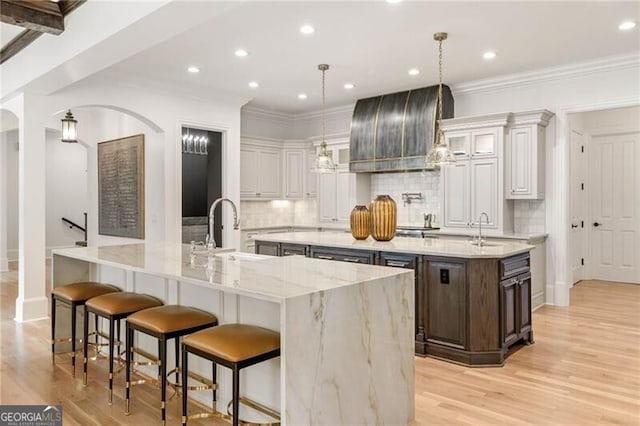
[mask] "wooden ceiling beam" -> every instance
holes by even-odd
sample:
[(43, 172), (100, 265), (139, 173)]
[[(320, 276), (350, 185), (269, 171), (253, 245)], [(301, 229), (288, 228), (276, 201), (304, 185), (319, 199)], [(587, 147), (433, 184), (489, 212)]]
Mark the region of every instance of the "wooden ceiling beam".
[(30, 30), (57, 35), (61, 34), (64, 30), (64, 16), (57, 2), (37, 0), (2, 0), (2, 4), (0, 8), (0, 21), (6, 23), (23, 27)]

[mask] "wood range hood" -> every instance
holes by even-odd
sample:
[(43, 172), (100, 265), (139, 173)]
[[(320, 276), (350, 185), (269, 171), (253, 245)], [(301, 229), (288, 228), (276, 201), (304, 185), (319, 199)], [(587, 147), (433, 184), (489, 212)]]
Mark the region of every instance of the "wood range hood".
[[(437, 130), (437, 107), (438, 85), (361, 99), (355, 105), (351, 123), (350, 144), (350, 172), (394, 172), (426, 169), (425, 158), (434, 141)], [(454, 114), (454, 101), (450, 88), (443, 84), (443, 119), (452, 118)]]

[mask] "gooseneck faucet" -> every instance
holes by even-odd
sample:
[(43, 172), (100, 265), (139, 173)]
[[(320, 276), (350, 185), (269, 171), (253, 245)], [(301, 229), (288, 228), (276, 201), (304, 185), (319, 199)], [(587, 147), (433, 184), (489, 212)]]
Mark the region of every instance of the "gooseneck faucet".
[(479, 228), (478, 243), (478, 247), (482, 247), (482, 222), (483, 216), (486, 220), (486, 224), (489, 225), (489, 218), (487, 213), (486, 212), (482, 212), (479, 217), (478, 224), (479, 222)]
[(209, 212), (209, 227), (208, 234), (206, 240), (206, 245), (208, 249), (217, 248), (214, 235), (214, 213), (217, 205), (224, 201), (229, 202), (233, 209), (234, 222), (233, 225), (234, 230), (239, 230), (239, 222), (237, 213), (237, 209), (235, 203), (231, 200), (227, 198), (217, 198), (211, 205)]

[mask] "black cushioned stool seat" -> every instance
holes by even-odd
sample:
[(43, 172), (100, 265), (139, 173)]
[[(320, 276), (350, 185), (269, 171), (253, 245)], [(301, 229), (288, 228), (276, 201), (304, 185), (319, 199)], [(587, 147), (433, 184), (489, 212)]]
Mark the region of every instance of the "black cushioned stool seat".
[[(71, 341), (72, 366), (73, 374), (75, 377), (76, 330), (76, 308), (85, 304), (87, 300), (97, 296), (110, 293), (119, 292), (119, 288), (113, 285), (94, 282), (78, 282), (56, 287), (51, 291), (51, 344), (52, 358), (55, 354), (55, 346), (56, 342), (67, 341)], [(55, 334), (57, 307), (57, 301), (70, 306), (71, 310), (71, 335), (70, 339), (64, 338), (56, 338)]]
[[(241, 423), (238, 414), (241, 400), (239, 389), (241, 369), (276, 357), (280, 356), (280, 333), (260, 327), (242, 324), (225, 324), (194, 333), (183, 338), (182, 349), (183, 368), (182, 372), (183, 376), (182, 380), (185, 384), (188, 377), (188, 354), (191, 353), (211, 361), (215, 370), (217, 363), (231, 369), (233, 373), (232, 408), (232, 424), (237, 426)], [(186, 424), (189, 417), (187, 413), (187, 390), (185, 386), (182, 396), (182, 424)], [(279, 420), (279, 415), (272, 410), (259, 406), (259, 410)], [(202, 413), (191, 416), (192, 418), (203, 417)], [(256, 408), (255, 402), (251, 404), (252, 408)]]
[[(158, 354), (161, 397), (161, 418), (163, 426), (166, 421), (166, 395), (167, 375), (172, 373), (167, 373), (167, 340), (174, 339), (175, 343), (176, 366), (175, 371), (177, 383), (178, 377), (180, 352), (179, 351), (179, 337), (216, 325), (218, 321), (215, 315), (199, 309), (177, 305), (166, 305), (142, 310), (130, 315), (126, 322), (126, 414), (129, 414), (131, 379), (131, 370), (132, 358), (134, 350), (133, 346), (134, 330), (158, 338)], [(215, 383), (215, 375), (212, 382)]]
[[(109, 369), (109, 392), (108, 403), (112, 404), (113, 376), (113, 365), (114, 357), (113, 353), (115, 337), (115, 324), (118, 323), (118, 339), (119, 339), (119, 322), (133, 313), (145, 309), (162, 305), (162, 301), (152, 296), (130, 292), (120, 292), (107, 294), (95, 297), (86, 302), (85, 307), (85, 328), (84, 351), (83, 380), (84, 384), (87, 385), (87, 369), (88, 359), (87, 355), (88, 349), (87, 340), (88, 318), (90, 312), (98, 317), (103, 317), (109, 321), (109, 343), (108, 347)], [(118, 340), (118, 346), (121, 344)]]

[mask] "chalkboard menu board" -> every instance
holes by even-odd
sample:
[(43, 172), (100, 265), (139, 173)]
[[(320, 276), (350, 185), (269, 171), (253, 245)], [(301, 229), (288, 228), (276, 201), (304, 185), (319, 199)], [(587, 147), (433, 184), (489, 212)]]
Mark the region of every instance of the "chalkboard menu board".
[(145, 204), (144, 189), (144, 135), (140, 134), (114, 140), (98, 143), (98, 186), (99, 208), (99, 234), (104, 235), (144, 239), (145, 235), (145, 215), (144, 208)]

